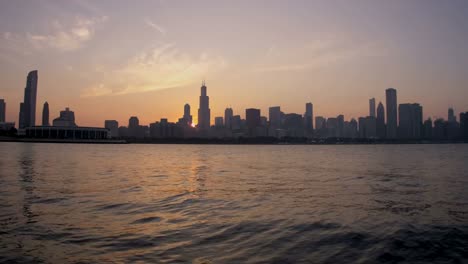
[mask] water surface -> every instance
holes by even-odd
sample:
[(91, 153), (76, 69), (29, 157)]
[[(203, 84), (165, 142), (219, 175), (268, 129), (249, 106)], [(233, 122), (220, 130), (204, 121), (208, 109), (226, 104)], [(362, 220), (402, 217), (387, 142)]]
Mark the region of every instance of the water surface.
[(462, 263), (468, 260), (468, 145), (361, 145), (331, 146), (171, 145), (99, 145), (0, 143), (0, 262), (23, 263), (86, 263), (112, 262), (189, 263), (403, 263)]

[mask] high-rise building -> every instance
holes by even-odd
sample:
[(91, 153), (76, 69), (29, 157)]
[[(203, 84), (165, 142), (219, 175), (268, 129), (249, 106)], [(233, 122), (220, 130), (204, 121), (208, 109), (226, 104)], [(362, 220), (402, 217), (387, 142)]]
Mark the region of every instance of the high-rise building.
[(325, 118), (321, 116), (317, 116), (316, 118), (315, 116), (315, 135), (318, 137), (322, 138), (327, 136), (327, 129), (326, 120)]
[(282, 116), (280, 106), (269, 107), (269, 117), (270, 127), (276, 129), (281, 128), (281, 122)]
[(225, 111), (224, 120), (224, 124), (227, 129), (232, 129), (232, 125), (233, 109), (231, 108), (226, 108)]
[(456, 121), (456, 117), (454, 113), (454, 109), (453, 108), (449, 108), (448, 111), (448, 122), (451, 123), (455, 123)]
[(5, 99), (0, 99), (0, 123), (7, 122), (5, 121), (6, 117), (6, 104), (4, 100)]
[(343, 137), (344, 133), (344, 115), (338, 115), (337, 118), (337, 131), (336, 136), (339, 137)]
[(231, 129), (234, 130), (240, 130), (242, 127), (242, 123), (240, 115), (236, 115), (232, 117), (231, 124)]
[(376, 113), (375, 110), (376, 112), (375, 103), (375, 98), (371, 98), (369, 101), (369, 116), (374, 117), (376, 117)]
[(130, 129), (135, 128), (139, 126), (139, 121), (138, 117), (134, 116), (132, 116), (131, 118), (130, 116), (128, 128)]
[(466, 141), (468, 141), (468, 112), (464, 112), (466, 113), (460, 113), (460, 126), (461, 138)]
[(261, 117), (260, 113), (260, 109), (248, 108), (250, 109), (246, 109), (246, 124), (249, 131), (248, 132), (250, 136), (255, 136), (255, 132), (256, 128), (260, 126), (261, 119), (259, 118)]
[(50, 126), (49, 117), (49, 107), (48, 102), (45, 102), (43, 106), (42, 119), (42, 126)]
[(432, 120), (433, 119), (429, 118), (425, 121), (424, 120), (422, 134), (422, 138), (427, 139), (431, 139), (433, 136), (433, 125)]
[(119, 137), (119, 132), (118, 121), (114, 120), (105, 120), (105, 128), (109, 130), (110, 136), (111, 138), (115, 138)]
[[(21, 116), (21, 110), (20, 111), (20, 129), (27, 127), (35, 126), (36, 106), (37, 90), (38, 74), (37, 70), (28, 73), (25, 91), (24, 94), (24, 98), (22, 112), (22, 119)], [(20, 110), (21, 106), (20, 104)]]
[(184, 123), (190, 126), (192, 125), (193, 120), (192, 118), (190, 105), (188, 103), (184, 105), (184, 116), (183, 114)]
[(210, 115), (209, 100), (209, 96), (207, 96), (207, 88), (205, 84), (205, 81), (202, 82), (201, 90), (201, 94), (199, 99), (198, 120), (198, 128), (205, 130), (210, 128)]
[(423, 114), (422, 110), (422, 106), (416, 103), (412, 104), (399, 104), (399, 123), (398, 134), (399, 138), (406, 139), (416, 139), (421, 138), (422, 134), (421, 132), (422, 128), (422, 118)]
[(223, 117), (215, 117), (215, 126), (216, 128), (220, 128), (223, 127), (223, 123), (224, 123)]
[(304, 116), (304, 120), (305, 128), (308, 133), (310, 133), (312, 132), (314, 128), (313, 123), (313, 104), (309, 102), (310, 103), (306, 103), (306, 110)]
[(385, 110), (383, 105), (380, 101), (377, 108), (376, 131), (376, 133), (378, 138), (385, 138), (386, 133), (385, 120)]
[(369, 116), (365, 118), (365, 137), (368, 138), (375, 138), (377, 137), (376, 128), (376, 117), (370, 116)]
[(386, 138), (395, 139), (397, 136), (397, 119), (398, 115), (397, 102), (397, 92), (394, 88), (390, 88), (386, 90), (386, 113), (387, 119), (386, 132)]
[(74, 112), (72, 111), (67, 107), (64, 111), (60, 111), (60, 116), (57, 118), (53, 120), (53, 126), (62, 127), (76, 127), (75, 118)]
[(24, 104), (23, 102), (20, 103), (19, 120), (19, 128), (23, 128), (26, 127), (25, 121)]

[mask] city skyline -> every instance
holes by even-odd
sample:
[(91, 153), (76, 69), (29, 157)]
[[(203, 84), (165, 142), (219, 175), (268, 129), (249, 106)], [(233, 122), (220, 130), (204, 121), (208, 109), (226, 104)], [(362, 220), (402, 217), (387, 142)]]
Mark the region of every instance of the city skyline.
[[(346, 119), (366, 116), (369, 110), (365, 102), (374, 97), (377, 103), (386, 101), (383, 89), (394, 86), (399, 92), (398, 101), (404, 103), (418, 102), (425, 107), (424, 118), (446, 117), (446, 107), (453, 107), (457, 113), (467, 109), (468, 81), (466, 72), (468, 60), (464, 47), (467, 40), (466, 28), (468, 4), (464, 1), (426, 1), (379, 3), (372, 1), (347, 2), (301, 1), (286, 3), (282, 1), (221, 3), (214, 1), (201, 1), (194, 5), (190, 3), (140, 1), (129, 11), (124, 1), (78, 1), (64, 2), (47, 0), (39, 2), (18, 1), (1, 3), (0, 30), (0, 64), (3, 70), (1, 74), (0, 97), (7, 102), (7, 121), (18, 122), (19, 103), (24, 99), (17, 91), (24, 88), (24, 73), (34, 68), (41, 72), (37, 104), (42, 105), (46, 100), (50, 105), (50, 115), (55, 116), (67, 105), (76, 111), (81, 124), (89, 126), (102, 126), (102, 120), (115, 119), (124, 123), (131, 114), (139, 116), (140, 122), (148, 124), (163, 117), (175, 121), (180, 117), (180, 106), (186, 103), (195, 106), (198, 102), (200, 80), (205, 79), (210, 87), (211, 124), (216, 116), (223, 116), (226, 107), (231, 107), (236, 114), (245, 115), (243, 110), (253, 106), (266, 113), (271, 105), (280, 105), (285, 112), (304, 113), (303, 102), (313, 102), (315, 113), (324, 116), (337, 116), (344, 113)], [(193, 121), (198, 124), (197, 108), (193, 108)], [(39, 109), (35, 119), (40, 120)]]

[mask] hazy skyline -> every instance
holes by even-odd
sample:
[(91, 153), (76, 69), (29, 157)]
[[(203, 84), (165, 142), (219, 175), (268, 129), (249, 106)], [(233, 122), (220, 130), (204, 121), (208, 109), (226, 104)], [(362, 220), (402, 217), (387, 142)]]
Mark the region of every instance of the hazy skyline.
[(346, 119), (369, 115), (368, 99), (374, 98), (385, 105), (385, 89), (391, 87), (398, 90), (398, 103), (419, 103), (423, 106), (424, 118), (437, 116), (447, 118), (447, 107), (453, 107), (457, 113), (468, 110), (468, 54), (465, 47), (468, 42), (468, 1), (393, 1), (389, 2), (361, 1), (237, 1), (233, 2), (203, 1), (136, 1), (132, 6), (126, 1), (0, 1), (0, 66), (0, 96), (7, 104), (7, 121), (18, 122), (19, 104), (22, 100), (27, 72), (38, 69), (39, 73), (36, 120), (40, 120), (43, 102), (48, 101), (52, 120), (67, 106), (75, 111), (77, 124), (102, 127), (105, 119), (117, 119), (121, 125), (126, 125), (130, 116), (138, 116), (141, 124), (147, 124), (166, 116), (171, 122), (182, 116), (185, 102), (191, 105), (195, 124), (201, 81), (206, 78), (212, 122), (216, 116), (224, 116), (224, 108), (231, 106), (236, 114), (244, 116), (246, 108), (259, 108), (266, 117), (269, 106), (280, 105), (283, 112), (304, 113), (306, 101), (314, 103), (314, 115), (329, 117), (344, 114)]

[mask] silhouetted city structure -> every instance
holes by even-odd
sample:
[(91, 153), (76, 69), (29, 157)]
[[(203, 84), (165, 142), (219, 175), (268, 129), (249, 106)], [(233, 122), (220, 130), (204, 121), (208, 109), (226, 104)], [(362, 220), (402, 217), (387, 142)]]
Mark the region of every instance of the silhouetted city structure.
[(118, 121), (114, 120), (105, 120), (104, 127), (109, 130), (109, 134), (110, 138), (118, 138), (119, 136), (118, 125)]
[(216, 128), (220, 128), (224, 127), (224, 122), (223, 117), (215, 117), (215, 126)]
[(381, 139), (385, 138), (386, 136), (385, 114), (385, 110), (383, 105), (380, 101), (377, 108), (376, 131), (377, 135), (377, 137)]
[(6, 104), (4, 100), (5, 99), (0, 99), (0, 123), (1, 123), (5, 122), (6, 118)]
[(399, 104), (399, 138), (404, 139), (414, 139), (421, 138), (422, 134), (421, 132), (423, 115), (422, 108), (419, 104), (416, 103), (412, 104)]
[(198, 128), (202, 129), (203, 130), (208, 130), (210, 127), (210, 117), (211, 117), (209, 105), (209, 96), (207, 96), (207, 88), (204, 81), (203, 82), (201, 88), (201, 94), (199, 100), (198, 121)]
[(374, 117), (376, 117), (376, 111), (375, 102), (375, 98), (371, 98), (369, 101), (369, 116)]
[[(75, 113), (68, 108), (60, 112), (60, 116), (53, 120), (51, 127), (49, 121), (49, 105), (45, 101), (42, 114), (42, 126), (35, 126), (35, 114), (37, 90), (37, 71), (32, 71), (28, 74), (23, 103), (20, 104), (20, 119), (19, 126), (27, 136), (36, 138), (59, 139), (82, 139), (91, 140), (107, 138), (123, 138), (140, 142), (150, 139), (162, 139), (169, 138), (176, 139), (205, 138), (202, 140), (232, 138), (241, 142), (243, 137), (249, 140), (253, 138), (270, 138), (266, 142), (275, 142), (271, 139), (285, 139), (297, 138), (319, 142), (349, 142), (353, 140), (357, 142), (416, 142), (420, 140), (452, 141), (468, 140), (467, 121), (468, 113), (460, 113), (460, 118), (458, 123), (453, 107), (448, 109), (447, 121), (441, 118), (437, 119), (433, 122), (430, 118), (423, 122), (423, 108), (418, 103), (397, 105), (397, 91), (392, 88), (385, 89), (386, 109), (381, 101), (375, 108), (375, 98), (369, 99), (369, 116), (352, 118), (347, 122), (343, 114), (333, 117), (314, 116), (313, 103), (305, 103), (305, 111), (303, 115), (295, 113), (283, 113), (280, 106), (273, 106), (268, 108), (268, 117), (262, 116), (260, 109), (250, 108), (245, 110), (245, 120), (239, 115), (234, 115), (233, 108), (226, 108), (223, 116), (214, 117), (214, 126), (211, 126), (211, 114), (205, 81), (202, 82), (198, 113), (198, 123), (195, 129), (192, 118), (190, 105), (185, 103), (182, 117), (175, 123), (169, 122), (165, 117), (148, 125), (141, 125), (138, 118), (134, 116), (130, 117), (127, 127), (123, 126), (119, 127), (117, 120), (105, 120), (103, 128), (78, 127), (75, 122)], [(0, 130), (4, 136), (6, 130), (14, 129), (14, 123), (5, 123), (6, 104), (4, 99), (0, 99)]]
[(64, 127), (76, 127), (75, 118), (74, 112), (72, 111), (67, 107), (64, 111), (60, 111), (60, 116), (57, 118), (53, 120), (53, 126)]
[(187, 126), (192, 126), (193, 121), (192, 118), (191, 112), (191, 108), (189, 104), (185, 104), (184, 107), (184, 114), (182, 118), (180, 120), (179, 118), (179, 123), (184, 125)]
[(49, 107), (48, 102), (45, 102), (43, 106), (42, 117), (42, 126), (50, 126), (49, 117)]
[(312, 135), (313, 133), (314, 126), (313, 123), (314, 116), (313, 115), (313, 104), (309, 102), (310, 103), (306, 103), (306, 110), (304, 114), (304, 118), (305, 128), (307, 132), (308, 135)]
[(249, 108), (251, 109), (246, 109), (246, 121), (247, 127), (249, 131), (248, 132), (249, 136), (256, 136), (256, 130), (260, 125), (260, 109), (259, 109)]
[(390, 88), (386, 90), (386, 111), (387, 123), (386, 138), (393, 139), (397, 138), (397, 93), (395, 89), (391, 88)]
[(224, 125), (226, 129), (232, 129), (232, 125), (233, 109), (231, 108), (227, 108), (225, 109), (224, 120)]
[(460, 127), (461, 137), (464, 139), (462, 140), (468, 141), (468, 112), (463, 112), (465, 113), (460, 113)]
[(270, 127), (274, 129), (278, 129), (281, 128), (282, 124), (282, 114), (280, 106), (269, 107), (269, 115)]
[(26, 86), (24, 90), (24, 101), (20, 105), (20, 111), (19, 122), (20, 130), (31, 126), (35, 126), (36, 107), (37, 89), (38, 78), (38, 74), (37, 70), (28, 73), (27, 79)]

